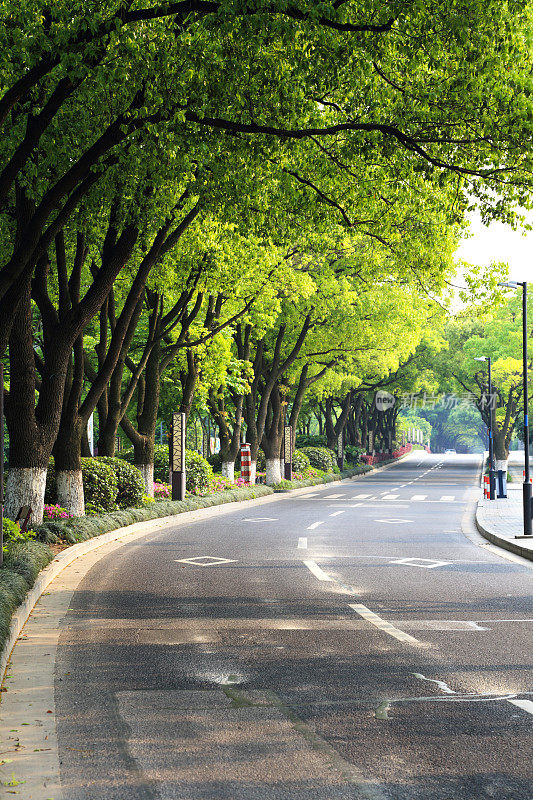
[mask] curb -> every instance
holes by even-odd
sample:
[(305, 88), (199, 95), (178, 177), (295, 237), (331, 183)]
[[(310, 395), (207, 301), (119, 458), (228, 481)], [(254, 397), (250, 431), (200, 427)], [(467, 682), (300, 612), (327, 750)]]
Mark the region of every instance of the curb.
[(91, 539), (71, 546), (56, 556), (39, 574), (33, 586), (12, 616), (8, 635), (0, 656), (0, 683), (3, 681), (8, 662), (20, 632), (42, 594), (59, 573), (78, 558), (110, 542), (138, 533), (150, 533), (160, 527), (171, 524), (177, 524), (210, 516), (224, 509), (230, 511), (243, 503), (258, 503), (305, 493), (314, 488), (325, 488), (331, 484), (360, 479), (389, 468), (410, 454), (409, 453), (381, 467), (347, 478), (341, 478), (327, 483), (276, 492), (262, 497), (230, 502), (165, 517), (161, 517), (136, 523), (102, 534)]
[(479, 521), (477, 515), (477, 508), (476, 506), (475, 523), (477, 529), (482, 536), (493, 544), (516, 554), (528, 560), (533, 561), (533, 549), (525, 547), (513, 540), (507, 539), (491, 532), (484, 528)]

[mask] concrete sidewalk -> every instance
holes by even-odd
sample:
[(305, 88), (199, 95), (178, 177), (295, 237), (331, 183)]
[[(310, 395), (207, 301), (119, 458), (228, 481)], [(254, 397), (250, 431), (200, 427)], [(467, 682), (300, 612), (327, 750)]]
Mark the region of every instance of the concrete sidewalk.
[(512, 451), (509, 457), (508, 470), (514, 480), (508, 484), (507, 499), (489, 501), (483, 497), (483, 490), (480, 489), (481, 496), (476, 512), (476, 524), (478, 529), (483, 536), (493, 543), (530, 560), (533, 560), (533, 537), (517, 538), (523, 536), (522, 478), (524, 451)]

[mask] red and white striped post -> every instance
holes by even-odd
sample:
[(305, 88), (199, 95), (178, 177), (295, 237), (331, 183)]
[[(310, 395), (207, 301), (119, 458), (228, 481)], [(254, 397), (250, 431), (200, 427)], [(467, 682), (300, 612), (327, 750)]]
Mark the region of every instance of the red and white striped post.
[(241, 460), (241, 479), (244, 480), (247, 484), (251, 484), (251, 447), (249, 443), (243, 443), (240, 448)]

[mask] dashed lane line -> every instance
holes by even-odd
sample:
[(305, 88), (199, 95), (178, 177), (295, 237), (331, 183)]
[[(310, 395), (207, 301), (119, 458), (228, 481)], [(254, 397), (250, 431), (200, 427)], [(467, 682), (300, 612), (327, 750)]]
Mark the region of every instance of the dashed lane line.
[(362, 604), (348, 604), (351, 609), (368, 622), (384, 632), (392, 636), (398, 640), (404, 643), (418, 646), (422, 643), (414, 637), (402, 631), (373, 612)]
[(324, 524), (324, 521), (316, 521), (309, 526), (308, 525), (307, 530), (313, 530), (320, 526), (320, 525)]
[(307, 537), (300, 537), (298, 540), (298, 546), (297, 544), (298, 549), (307, 549)]
[(335, 517), (344, 513), (345, 513), (345, 510), (340, 510), (328, 515), (331, 517)]
[(328, 582), (333, 582), (333, 579), (328, 575), (317, 565), (315, 561), (311, 560), (306, 560), (302, 562), (318, 580)]

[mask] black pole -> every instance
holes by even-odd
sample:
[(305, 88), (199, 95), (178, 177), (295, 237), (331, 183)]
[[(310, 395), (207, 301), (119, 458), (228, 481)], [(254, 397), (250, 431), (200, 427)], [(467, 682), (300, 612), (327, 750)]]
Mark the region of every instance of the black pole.
[(4, 384), (3, 365), (0, 360), (0, 564), (3, 564), (3, 527), (4, 505)]
[(523, 298), (523, 367), (524, 421), (524, 472), (523, 495), (524, 531), (524, 536), (532, 536), (531, 504), (532, 488), (530, 482), (529, 453), (529, 433), (528, 410), (528, 339), (527, 316), (527, 282), (522, 282)]
[(488, 360), (488, 383), (489, 405), (489, 500), (495, 500), (495, 474), (494, 451), (493, 430), (494, 432), (493, 419), (492, 396), (491, 363), (491, 358), (489, 355)]

